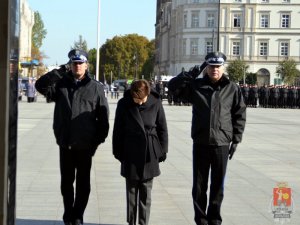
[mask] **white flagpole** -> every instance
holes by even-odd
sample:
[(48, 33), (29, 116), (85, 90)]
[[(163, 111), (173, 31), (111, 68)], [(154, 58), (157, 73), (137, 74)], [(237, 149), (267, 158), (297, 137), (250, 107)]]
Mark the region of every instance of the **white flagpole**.
[(100, 80), (99, 70), (100, 54), (100, 0), (98, 0), (98, 11), (97, 28), (97, 48), (96, 65), (96, 80)]

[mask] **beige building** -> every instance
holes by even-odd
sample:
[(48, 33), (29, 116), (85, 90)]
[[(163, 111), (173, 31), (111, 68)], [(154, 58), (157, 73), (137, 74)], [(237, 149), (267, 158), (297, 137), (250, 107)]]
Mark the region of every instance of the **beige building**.
[(300, 69), (300, 0), (168, 0), (157, 0), (157, 6), (156, 35), (156, 65), (155, 72), (158, 74), (170, 74), (175, 75), (181, 72), (183, 68), (187, 70), (196, 65), (201, 64), (204, 60), (205, 55), (209, 52), (218, 50), (226, 54), (229, 62), (236, 59), (243, 59), (249, 66), (248, 72), (257, 73), (257, 81), (259, 85), (266, 84), (276, 84), (281, 83), (281, 76), (275, 73), (279, 62), (285, 59), (293, 59), (299, 64), (297, 69)]
[(32, 28), (34, 24), (34, 13), (30, 8), (28, 4), (27, 0), (20, 0), (20, 29), (19, 58), (20, 62), (22, 66), (21, 68), (20, 75), (23, 76), (32, 76), (29, 73), (31, 63), (31, 44), (32, 32)]

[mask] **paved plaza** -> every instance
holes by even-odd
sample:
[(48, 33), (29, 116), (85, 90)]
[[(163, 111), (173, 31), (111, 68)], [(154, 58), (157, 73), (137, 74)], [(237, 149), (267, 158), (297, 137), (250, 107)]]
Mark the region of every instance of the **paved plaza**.
[[(222, 208), (223, 225), (261, 225), (282, 224), (274, 220), (271, 210), (273, 191), (278, 182), (287, 182), (292, 191), (294, 206), (290, 221), (283, 224), (299, 225), (300, 217), (300, 109), (274, 109), (248, 108), (247, 113), (247, 122), (243, 140), (233, 158), (229, 163), (225, 183), (225, 196)], [(63, 225), (62, 220), (63, 207), (60, 186), (58, 147), (55, 142), (52, 125), (54, 103), (47, 104), (44, 98), (39, 96), (38, 101), (34, 103), (28, 103), (24, 100), (19, 103), (17, 174), (17, 225)], [(169, 106), (165, 100), (164, 104), (169, 132), (169, 151), (167, 159), (161, 166), (162, 175), (154, 179), (150, 225), (194, 225), (191, 193), (192, 181), (192, 141), (190, 137), (191, 117), (191, 106)], [(91, 176), (92, 188), (89, 202), (85, 215), (85, 225), (126, 225), (125, 180), (120, 175), (120, 163), (112, 156), (112, 132), (114, 117), (117, 101), (109, 96), (110, 116), (110, 131), (105, 143), (99, 147), (94, 157)]]

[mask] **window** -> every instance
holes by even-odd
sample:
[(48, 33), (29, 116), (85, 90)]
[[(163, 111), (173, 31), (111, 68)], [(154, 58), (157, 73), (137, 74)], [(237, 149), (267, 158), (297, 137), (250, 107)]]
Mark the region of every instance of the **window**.
[(241, 55), (240, 54), (240, 41), (233, 41), (232, 44), (232, 55), (237, 56)]
[(185, 55), (186, 55), (186, 39), (183, 39), (182, 44), (182, 54)]
[(242, 0), (235, 0), (235, 2), (242, 2)]
[(268, 0), (261, 0), (262, 3), (268, 3), (270, 1)]
[(233, 16), (233, 27), (237, 28), (240, 27), (241, 27), (241, 14), (239, 13), (234, 13)]
[(210, 39), (209, 41), (206, 41), (206, 54), (207, 54), (211, 52), (213, 52), (213, 43)]
[(198, 39), (191, 39), (191, 55), (198, 55)]
[(281, 42), (280, 43), (280, 56), (288, 56), (289, 54), (289, 43), (285, 41)]
[(194, 28), (198, 28), (199, 26), (199, 12), (192, 12), (192, 16), (191, 27)]
[(193, 0), (193, 3), (199, 3), (201, 1), (197, 0)]
[(207, 27), (214, 27), (215, 25), (215, 14), (213, 13), (208, 13), (207, 16)]
[(274, 85), (282, 85), (282, 83), (283, 83), (281, 78), (274, 78)]
[(290, 15), (288, 14), (282, 14), (281, 17), (281, 27), (284, 28), (289, 28), (290, 20)]
[(259, 45), (259, 55), (262, 56), (267, 56), (268, 54), (268, 42), (260, 42)]
[(183, 24), (184, 28), (187, 28), (187, 16), (186, 12), (183, 16)]
[(260, 18), (260, 27), (263, 28), (268, 28), (269, 26), (269, 15), (267, 14), (262, 14)]
[(290, 0), (282, 0), (283, 3), (290, 3)]

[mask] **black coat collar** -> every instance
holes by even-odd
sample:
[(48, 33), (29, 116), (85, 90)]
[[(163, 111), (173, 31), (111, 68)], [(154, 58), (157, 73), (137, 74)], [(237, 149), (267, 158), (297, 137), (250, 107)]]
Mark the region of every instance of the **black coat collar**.
[[(126, 107), (128, 107), (130, 113), (137, 122), (144, 132), (144, 124), (141, 117), (139, 110), (139, 106), (133, 101), (133, 99), (130, 94), (130, 90), (129, 90), (124, 93), (124, 98), (126, 101)], [(153, 92), (151, 91), (146, 102), (144, 103), (143, 107), (146, 109), (150, 107), (154, 104), (159, 100), (159, 94), (158, 96), (157, 92)]]
[[(83, 86), (88, 83), (91, 79), (89, 76), (89, 73), (86, 71), (83, 79), (81, 80), (80, 81), (80, 86)], [(73, 71), (69, 71), (66, 75), (66, 77), (69, 83), (76, 84), (76, 80), (73, 75), (72, 72)]]

